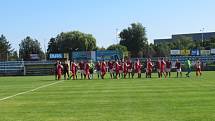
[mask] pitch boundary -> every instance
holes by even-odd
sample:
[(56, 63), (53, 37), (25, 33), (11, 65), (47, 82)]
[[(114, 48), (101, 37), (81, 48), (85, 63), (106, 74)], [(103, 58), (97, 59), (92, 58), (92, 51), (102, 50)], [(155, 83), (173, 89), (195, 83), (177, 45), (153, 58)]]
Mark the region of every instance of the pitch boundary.
[(54, 85), (65, 81), (66, 80), (61, 80), (63, 81), (59, 81), (49, 84), (48, 84), (38, 87), (37, 88), (26, 91), (18, 93), (17, 94), (6, 97), (0, 99), (0, 101), (2, 101), (13, 98), (14, 97), (28, 93), (33, 92), (40, 89)]

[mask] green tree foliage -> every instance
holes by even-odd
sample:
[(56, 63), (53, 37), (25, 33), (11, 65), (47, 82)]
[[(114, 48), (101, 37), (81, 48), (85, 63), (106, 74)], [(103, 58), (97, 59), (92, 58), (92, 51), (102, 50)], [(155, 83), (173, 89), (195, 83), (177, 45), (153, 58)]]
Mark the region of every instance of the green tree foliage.
[(119, 44), (112, 44), (114, 45), (110, 45), (107, 49), (108, 50), (115, 50), (123, 52), (127, 52), (127, 47)]
[(162, 43), (164, 44), (160, 44), (156, 46), (155, 45), (155, 49), (157, 53), (156, 56), (159, 57), (166, 57), (170, 56), (170, 49), (168, 45), (169, 44)]
[(55, 38), (51, 38), (48, 44), (48, 48), (47, 51), (48, 53), (53, 52), (59, 52), (60, 51), (58, 45), (58, 44)]
[(1, 35), (0, 38), (0, 60), (7, 60), (9, 56), (13, 51), (13, 48), (12, 50), (11, 45), (4, 35)]
[(208, 40), (205, 40), (202, 44), (204, 47), (204, 49), (210, 49), (215, 48), (215, 38), (212, 38)]
[(181, 37), (178, 37), (174, 40), (172, 48), (170, 45), (171, 50), (172, 49), (191, 49), (195, 48), (195, 44), (191, 37), (179, 36)]
[(126, 46), (129, 52), (130, 51), (132, 53), (133, 57), (138, 57), (138, 55), (142, 50), (146, 44), (147, 42), (146, 34), (145, 30), (145, 26), (144, 28), (141, 23), (132, 23), (131, 26), (126, 29), (122, 30), (122, 32), (120, 34), (120, 39), (121, 37), (120, 44), (121, 45)]
[(146, 45), (146, 46), (143, 50), (144, 57), (151, 57), (149, 58), (155, 57), (157, 53), (156, 54), (155, 45), (151, 44), (148, 45)]
[(14, 51), (10, 54), (9, 59), (9, 60), (14, 61), (18, 60), (19, 59), (17, 51)]
[(86, 34), (78, 31), (72, 31), (70, 32), (62, 33), (56, 36), (58, 37), (54, 38), (51, 38), (48, 44), (48, 47), (47, 52), (50, 53), (60, 53), (58, 52), (64, 53), (76, 50), (83, 51), (91, 51), (97, 49), (96, 43), (96, 39), (90, 34)]
[(20, 58), (22, 58), (24, 60), (30, 60), (30, 54), (38, 54), (41, 59), (44, 58), (44, 54), (42, 50), (39, 42), (37, 41), (39, 40), (33, 39), (32, 38), (28, 36), (29, 37), (27, 37), (21, 41), (21, 43), (19, 45), (20, 48), (19, 49)]

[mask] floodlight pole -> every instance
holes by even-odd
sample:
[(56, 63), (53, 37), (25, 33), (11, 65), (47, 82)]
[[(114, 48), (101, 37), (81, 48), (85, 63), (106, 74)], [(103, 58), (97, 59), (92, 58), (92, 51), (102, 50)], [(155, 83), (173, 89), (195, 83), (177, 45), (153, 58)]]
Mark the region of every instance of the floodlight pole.
[(202, 48), (204, 45), (203, 46), (204, 39), (204, 32), (205, 28), (203, 28), (200, 30), (202, 33)]
[(118, 28), (116, 28), (116, 40), (117, 44), (119, 44), (118, 37)]

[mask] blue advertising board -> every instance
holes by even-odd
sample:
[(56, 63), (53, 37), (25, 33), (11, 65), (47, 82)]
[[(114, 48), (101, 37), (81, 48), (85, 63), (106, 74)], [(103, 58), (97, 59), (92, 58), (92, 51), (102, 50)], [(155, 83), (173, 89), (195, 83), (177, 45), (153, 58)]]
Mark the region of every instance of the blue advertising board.
[(96, 52), (92, 51), (78, 51), (76, 52), (72, 52), (72, 59), (75, 60), (95, 60), (95, 54), (94, 53)]
[(200, 50), (196, 49), (197, 50), (191, 50), (191, 55), (194, 56), (199, 56), (200, 54)]
[(49, 58), (52, 59), (63, 59), (64, 58), (62, 53), (56, 53), (52, 54), (53, 53), (49, 54)]
[(104, 61), (114, 60), (118, 60), (122, 57), (120, 57), (120, 52), (118, 51), (109, 50), (105, 50), (103, 51), (96, 51), (96, 61), (101, 61), (106, 60)]

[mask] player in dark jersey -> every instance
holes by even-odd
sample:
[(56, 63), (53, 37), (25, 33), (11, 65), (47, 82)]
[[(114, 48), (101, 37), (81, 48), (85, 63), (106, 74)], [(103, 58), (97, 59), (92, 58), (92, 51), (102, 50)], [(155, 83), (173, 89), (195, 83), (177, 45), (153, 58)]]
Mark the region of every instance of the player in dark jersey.
[(95, 66), (96, 71), (98, 78), (99, 79), (101, 75), (101, 65), (99, 61), (98, 61)]
[(178, 79), (179, 74), (179, 72), (181, 77), (182, 77), (182, 73), (181, 64), (177, 58), (175, 65), (177, 73), (177, 77)]
[(79, 66), (78, 64), (81, 75), (81, 79), (83, 79), (83, 75), (85, 78), (85, 70), (84, 69), (85, 65), (83, 61), (80, 61)]
[(63, 68), (64, 80), (69, 79), (69, 65), (67, 61), (65, 61), (63, 65)]

